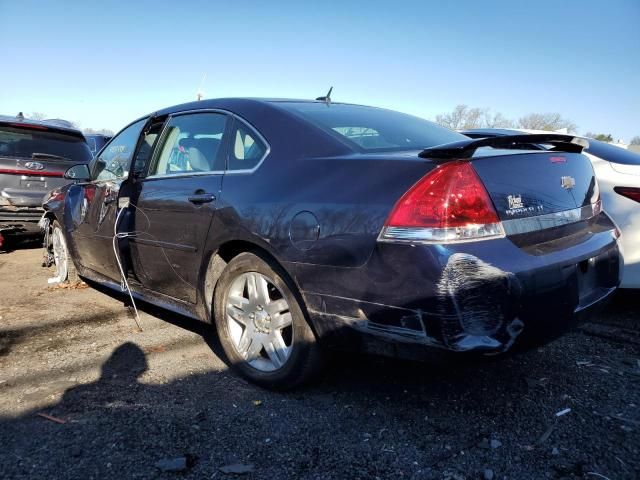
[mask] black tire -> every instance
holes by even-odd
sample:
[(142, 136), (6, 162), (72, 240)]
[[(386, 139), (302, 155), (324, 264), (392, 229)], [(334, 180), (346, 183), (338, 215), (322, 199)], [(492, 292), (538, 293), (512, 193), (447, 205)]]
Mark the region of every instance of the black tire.
[(61, 279), (60, 283), (76, 283), (80, 280), (76, 269), (66, 244), (66, 240), (64, 235), (64, 231), (58, 221), (54, 220), (51, 224), (51, 249), (53, 249), (52, 245), (54, 233), (56, 229), (60, 230), (60, 233), (65, 241), (64, 245), (65, 253), (67, 260), (67, 273), (66, 278)]
[[(218, 281), (214, 292), (213, 307), (214, 319), (220, 341), (231, 367), (249, 381), (265, 388), (277, 390), (285, 390), (298, 386), (307, 381), (320, 370), (323, 364), (322, 351), (308, 322), (302, 300), (291, 280), (279, 265), (267, 258), (263, 258), (253, 253), (245, 252), (235, 257), (227, 264)], [(230, 335), (226, 312), (227, 301), (232, 284), (241, 274), (256, 272), (270, 278), (288, 304), (292, 322), (291, 352), (283, 365), (275, 371), (266, 372), (253, 367), (240, 355)]]

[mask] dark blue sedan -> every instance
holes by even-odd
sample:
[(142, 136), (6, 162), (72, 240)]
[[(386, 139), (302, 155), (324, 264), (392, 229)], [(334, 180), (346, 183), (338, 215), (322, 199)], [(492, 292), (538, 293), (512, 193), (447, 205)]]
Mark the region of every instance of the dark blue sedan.
[[(585, 142), (570, 136), (515, 136), (475, 140), (415, 117), (383, 109), (322, 101), (227, 99), (196, 102), (164, 109), (133, 122), (114, 137), (95, 158), (90, 168), (80, 165), (66, 173), (77, 182), (48, 202), (48, 213), (61, 227), (79, 276), (117, 292), (129, 287), (133, 297), (215, 325), (230, 364), (251, 381), (274, 389), (297, 386), (320, 368), (329, 346), (414, 358), (445, 351), (493, 354), (550, 340), (606, 300), (619, 284), (618, 230), (601, 209), (599, 189), (589, 160), (580, 153)], [(535, 141), (554, 145), (549, 151), (513, 150), (513, 145)]]

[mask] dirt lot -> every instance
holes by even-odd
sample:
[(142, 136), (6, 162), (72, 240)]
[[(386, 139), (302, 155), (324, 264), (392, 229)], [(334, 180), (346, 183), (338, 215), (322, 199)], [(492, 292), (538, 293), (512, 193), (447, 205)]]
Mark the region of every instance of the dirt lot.
[[(88, 288), (64, 289), (46, 287), (48, 272), (39, 266), (40, 250), (25, 248), (0, 256), (0, 478), (236, 478), (229, 470), (248, 470), (243, 478), (405, 478), (414, 479), (639, 478), (640, 470), (640, 294), (619, 296), (597, 319), (552, 344), (526, 354), (471, 364), (441, 366), (408, 363), (368, 357), (336, 356), (326, 375), (309, 388), (286, 394), (268, 393), (238, 379), (219, 357), (215, 337), (207, 327), (175, 316), (142, 314), (143, 333), (136, 331), (134, 322), (120, 302)], [(165, 471), (172, 466), (180, 472)]]

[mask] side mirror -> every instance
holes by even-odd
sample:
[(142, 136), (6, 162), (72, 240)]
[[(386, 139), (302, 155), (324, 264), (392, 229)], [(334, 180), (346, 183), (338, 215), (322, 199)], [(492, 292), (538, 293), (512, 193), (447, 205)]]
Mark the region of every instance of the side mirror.
[(71, 167), (65, 172), (64, 177), (65, 179), (79, 181), (91, 181), (91, 176), (89, 168), (87, 164), (79, 164)]

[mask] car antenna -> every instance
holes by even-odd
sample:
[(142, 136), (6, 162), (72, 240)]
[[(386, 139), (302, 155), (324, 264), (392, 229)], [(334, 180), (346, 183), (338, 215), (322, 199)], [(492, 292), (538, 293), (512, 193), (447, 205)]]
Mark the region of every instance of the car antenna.
[(201, 101), (204, 98), (203, 87), (205, 81), (207, 76), (206, 73), (204, 73), (202, 78), (198, 89), (196, 94), (197, 100), (197, 101)]
[(331, 102), (331, 95), (333, 88), (331, 86), (326, 96), (317, 97), (316, 100), (317, 101), (322, 101), (326, 103), (328, 106)]

